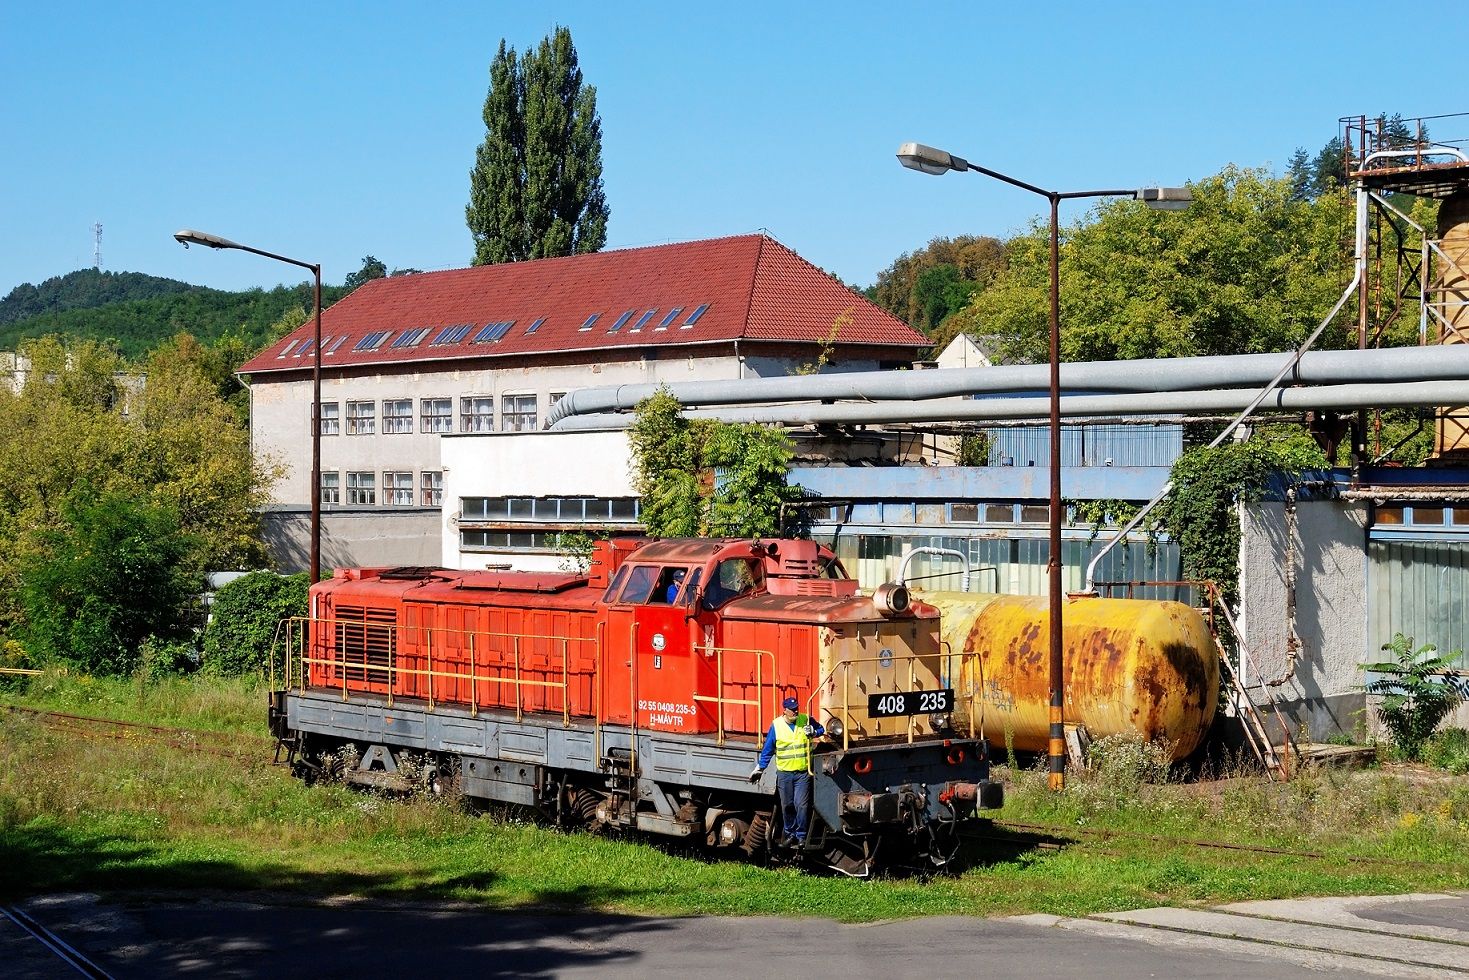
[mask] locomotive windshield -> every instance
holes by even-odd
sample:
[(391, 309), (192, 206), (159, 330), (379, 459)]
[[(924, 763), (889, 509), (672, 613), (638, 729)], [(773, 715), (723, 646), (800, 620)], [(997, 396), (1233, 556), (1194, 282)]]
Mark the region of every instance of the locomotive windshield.
[(703, 597), (703, 607), (708, 610), (718, 609), (734, 599), (755, 591), (763, 584), (765, 575), (763, 561), (755, 558), (729, 558), (719, 563)]

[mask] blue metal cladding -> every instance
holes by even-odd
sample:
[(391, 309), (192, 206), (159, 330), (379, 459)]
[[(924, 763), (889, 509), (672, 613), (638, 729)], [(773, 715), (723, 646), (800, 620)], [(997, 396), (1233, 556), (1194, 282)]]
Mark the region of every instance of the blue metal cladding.
[[(1170, 466), (1182, 453), (1183, 434), (1181, 425), (1170, 424), (1161, 426), (1105, 425), (1063, 428), (1061, 442), (1062, 465), (1071, 467), (1112, 465), (1117, 467)], [(1049, 459), (1049, 428), (1044, 425), (987, 429), (990, 440), (989, 464), (993, 466), (1047, 466)]]
[(1414, 640), (1415, 647), (1433, 643), (1443, 655), (1455, 650), (1465, 653), (1458, 665), (1469, 669), (1469, 541), (1461, 537), (1434, 537), (1423, 533), (1412, 538), (1394, 536), (1379, 538), (1375, 528), (1368, 547), (1369, 626), (1372, 646), (1369, 656), (1375, 657), (1379, 648), (1399, 632)]

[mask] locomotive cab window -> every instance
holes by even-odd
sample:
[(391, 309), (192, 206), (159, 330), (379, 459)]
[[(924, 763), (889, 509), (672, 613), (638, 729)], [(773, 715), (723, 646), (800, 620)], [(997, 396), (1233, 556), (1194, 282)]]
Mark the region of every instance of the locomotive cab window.
[(648, 601), (654, 604), (675, 604), (689, 570), (683, 567), (669, 567), (663, 569), (658, 578), (657, 583)]
[(754, 592), (764, 581), (764, 563), (755, 558), (731, 558), (723, 561), (717, 566), (703, 597), (704, 609), (714, 610), (741, 596)]
[(624, 604), (644, 604), (648, 602), (658, 578), (659, 568), (651, 565), (636, 565), (631, 568), (626, 582), (617, 601)]

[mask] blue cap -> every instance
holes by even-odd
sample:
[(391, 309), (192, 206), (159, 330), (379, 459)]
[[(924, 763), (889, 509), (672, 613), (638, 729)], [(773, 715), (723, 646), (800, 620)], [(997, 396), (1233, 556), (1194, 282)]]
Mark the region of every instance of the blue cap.
[(789, 697), (783, 700), (782, 705), (783, 709), (792, 710), (798, 710), (799, 706), (798, 700), (794, 697)]

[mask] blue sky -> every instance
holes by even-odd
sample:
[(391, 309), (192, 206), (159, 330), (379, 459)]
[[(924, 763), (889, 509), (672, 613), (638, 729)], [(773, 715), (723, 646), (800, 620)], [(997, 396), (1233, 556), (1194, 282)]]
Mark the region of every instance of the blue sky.
[(338, 283), (370, 253), (393, 267), (449, 268), (467, 265), (473, 249), (462, 215), (491, 59), (501, 36), (523, 51), (559, 23), (571, 28), (587, 81), (598, 88), (612, 248), (767, 230), (811, 261), (856, 285), (867, 285), (897, 256), (938, 235), (1013, 233), (1038, 213), (1039, 199), (974, 174), (928, 177), (901, 169), (893, 153), (904, 140), (924, 141), (1039, 185), (1066, 189), (1182, 183), (1234, 163), (1282, 170), (1295, 147), (1320, 148), (1343, 115), (1397, 111), (1413, 116), (1469, 110), (1452, 72), (1439, 82), (1401, 46), (1396, 70), (1362, 71), (1358, 65), (1383, 62), (1381, 5), (1361, 3), (1098, 4), (1094, 3), (514, 3), (27, 3), (0, 4), (0, 292), (92, 264), (92, 223), (103, 223), (103, 266), (231, 289), (299, 280), (292, 269), (253, 256), (178, 247), (171, 232), (192, 227), (324, 265), (325, 279)]

